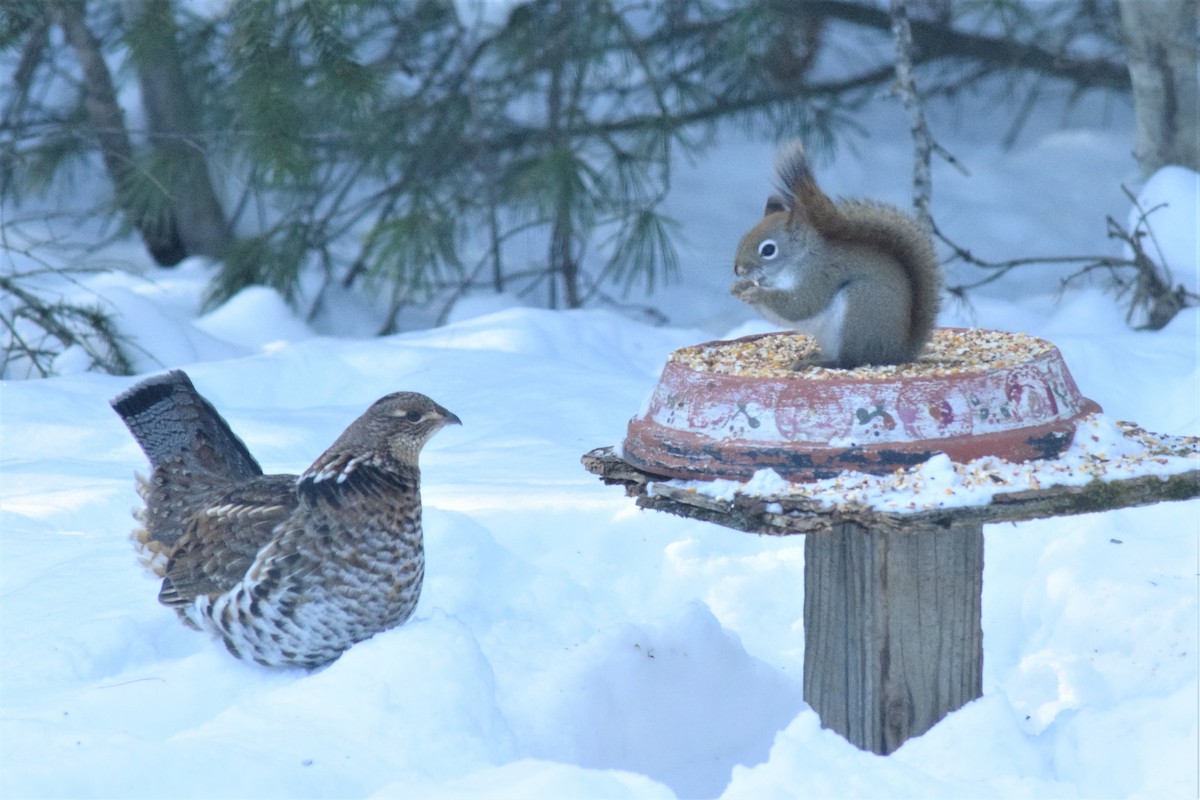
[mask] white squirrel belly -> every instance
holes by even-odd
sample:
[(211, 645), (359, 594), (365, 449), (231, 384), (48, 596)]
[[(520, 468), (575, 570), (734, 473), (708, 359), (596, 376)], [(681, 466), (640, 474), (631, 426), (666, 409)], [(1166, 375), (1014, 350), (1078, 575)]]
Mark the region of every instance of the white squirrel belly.
[(810, 317), (799, 320), (788, 320), (764, 305), (756, 306), (756, 310), (772, 324), (791, 329), (811, 336), (816, 340), (823, 355), (830, 359), (838, 357), (841, 349), (847, 305), (845, 289), (837, 292), (826, 307), (820, 312)]

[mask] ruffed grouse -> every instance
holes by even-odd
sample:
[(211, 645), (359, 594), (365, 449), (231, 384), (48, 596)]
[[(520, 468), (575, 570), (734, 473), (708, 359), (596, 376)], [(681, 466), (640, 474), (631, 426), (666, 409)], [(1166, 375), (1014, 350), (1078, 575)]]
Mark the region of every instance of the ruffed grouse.
[(151, 478), (138, 481), (146, 509), (134, 513), (144, 526), (134, 534), (150, 568), (163, 579), (159, 599), (192, 626), (217, 633), (233, 655), (269, 666), (319, 667), (336, 659), (351, 645), (407, 621), (417, 603), (425, 574), (418, 456), (425, 443), (446, 424), (461, 424), (456, 416), (422, 394), (407, 392), (390, 394), (373, 403), (302, 475), (265, 475), (243, 443), (181, 370), (145, 380), (111, 401), (151, 462)]

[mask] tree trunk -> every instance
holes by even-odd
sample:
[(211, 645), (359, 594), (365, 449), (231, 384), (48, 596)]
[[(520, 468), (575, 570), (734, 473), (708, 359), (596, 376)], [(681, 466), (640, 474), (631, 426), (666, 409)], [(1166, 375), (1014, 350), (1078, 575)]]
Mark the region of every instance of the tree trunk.
[(52, 6), (68, 43), (78, 58), (83, 75), (85, 92), (85, 107), (89, 122), (97, 139), (106, 171), (113, 184), (118, 204), (132, 226), (138, 231), (151, 255), (158, 264), (175, 265), (187, 255), (186, 247), (180, 238), (173, 216), (148, 213), (132, 199), (132, 188), (138, 179), (132, 146), (109, 70), (102, 54), (100, 44), (87, 25), (83, 5), (64, 0)]
[(551, 308), (558, 308), (557, 282), (561, 276), (565, 298), (565, 308), (579, 308), (579, 297), (577, 275), (578, 268), (572, 256), (572, 243), (573, 233), (569, 206), (564, 202), (560, 202), (557, 207), (551, 230), (549, 251), (550, 287), (549, 304)]
[(1135, 155), (1145, 178), (1163, 166), (1174, 163), (1200, 171), (1200, 83), (1197, 79), (1198, 58), (1197, 35), (1199, 3), (1195, 0), (1119, 0), (1121, 21), (1133, 91), (1137, 121), (1136, 126)]
[(170, 166), (167, 183), (168, 201), (186, 253), (220, 257), (231, 243), (231, 232), (209, 174), (203, 143), (196, 135), (196, 117), (184, 74), (176, 39), (176, 30), (171, 0), (126, 0), (123, 6), (128, 28), (128, 35), (138, 76), (151, 146)]

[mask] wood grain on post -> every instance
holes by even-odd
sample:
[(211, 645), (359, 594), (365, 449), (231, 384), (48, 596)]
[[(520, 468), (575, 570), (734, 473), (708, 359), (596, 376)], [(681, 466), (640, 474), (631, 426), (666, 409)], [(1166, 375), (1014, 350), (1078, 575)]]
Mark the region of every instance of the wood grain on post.
[(827, 534), (807, 536), (805, 544), (805, 633), (804, 698), (820, 716), (823, 724), (863, 749), (886, 756), (908, 739), (924, 733), (948, 713), (981, 696), (983, 655), (980, 605), (983, 563), (982, 525), (972, 523), (905, 534), (880, 533), (854, 523), (843, 523)]

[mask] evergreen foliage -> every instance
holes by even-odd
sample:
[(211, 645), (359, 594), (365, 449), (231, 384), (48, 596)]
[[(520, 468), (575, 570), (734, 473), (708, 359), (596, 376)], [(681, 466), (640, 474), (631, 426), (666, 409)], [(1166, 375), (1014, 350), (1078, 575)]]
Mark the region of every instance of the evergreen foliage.
[(127, 375), (133, 373), (129, 352), (130, 343), (120, 334), (112, 317), (102, 306), (99, 298), (94, 302), (81, 302), (66, 295), (61, 289), (64, 278), (69, 286), (85, 275), (99, 270), (80, 267), (68, 268), (39, 262), (35, 251), (39, 247), (14, 225), (0, 225), (0, 244), (6, 252), (21, 254), (32, 266), (16, 271), (0, 273), (0, 379), (36, 377), (46, 377), (55, 373), (57, 360), (68, 350), (74, 350), (86, 363), (87, 368), (111, 374)]
[[(867, 0), (661, 0), (532, 0), (513, 4), (502, 21), (475, 18), (466, 0), (233, 0), (216, 10), (173, 0), (7, 0), (0, 11), (0, 68), (12, 77), (0, 96), (0, 202), (13, 207), (69, 185), (74, 175), (87, 187), (106, 174), (111, 195), (79, 208), (82, 219), (116, 221), (118, 233), (136, 231), (160, 264), (202, 253), (218, 260), (209, 300), (216, 304), (250, 284), (266, 284), (314, 312), (328, 287), (364, 285), (390, 303), (385, 331), (394, 329), (405, 307), (479, 286), (529, 295), (552, 307), (574, 307), (604, 296), (605, 286), (631, 292), (668, 281), (678, 272), (671, 221), (661, 211), (675, 151), (698, 151), (719, 123), (737, 118), (771, 136), (802, 136), (817, 147), (848, 124), (852, 110), (887, 91), (894, 76), (886, 13)], [(1055, 0), (1033, 15), (1023, 0), (951, 3), (913, 3), (916, 64), (941, 63), (930, 92), (956, 92), (997, 70), (1011, 70), (1025, 92), (1037, 93), (1030, 75), (1047, 74), (1086, 89), (1126, 90), (1114, 81), (1114, 0)], [(851, 52), (830, 49), (825, 34), (832, 24), (861, 29), (863, 43)], [(534, 263), (513, 263), (511, 243), (541, 241), (544, 254)], [(1069, 23), (1059, 36), (1038, 21), (1047, 18)]]

